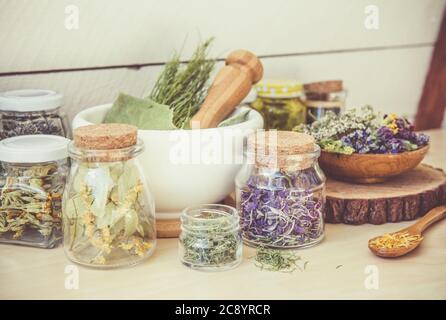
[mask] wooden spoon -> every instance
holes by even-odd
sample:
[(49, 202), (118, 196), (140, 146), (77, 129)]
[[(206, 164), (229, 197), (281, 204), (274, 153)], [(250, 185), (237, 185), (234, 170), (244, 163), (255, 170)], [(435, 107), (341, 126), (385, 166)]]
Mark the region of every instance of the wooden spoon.
[(226, 65), (218, 72), (213, 83), (209, 89), (206, 98), (198, 111), (191, 120), (191, 128), (194, 129), (212, 128), (217, 126), (222, 120), (232, 112), (235, 108), (248, 94), (253, 84), (257, 83), (263, 77), (263, 66), (259, 59), (251, 52), (244, 50), (236, 50), (229, 54), (226, 60)]
[[(424, 230), (434, 223), (446, 217), (446, 205), (443, 205), (430, 210), (427, 214), (412, 225), (406, 228), (391, 234), (403, 233), (407, 232), (409, 235), (416, 236), (421, 236)], [(370, 245), (371, 242), (380, 237), (376, 237), (369, 240), (369, 249), (376, 255), (381, 257), (385, 257), (392, 258), (401, 256), (407, 254), (413, 250), (421, 243), (422, 239), (418, 241), (414, 241), (411, 245), (407, 247), (397, 248), (378, 248)]]

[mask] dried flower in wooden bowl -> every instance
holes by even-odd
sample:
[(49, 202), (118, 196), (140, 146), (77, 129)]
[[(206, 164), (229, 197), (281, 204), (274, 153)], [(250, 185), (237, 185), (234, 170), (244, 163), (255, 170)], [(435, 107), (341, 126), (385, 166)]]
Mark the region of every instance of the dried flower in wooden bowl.
[(374, 111), (372, 107), (366, 106), (359, 111), (352, 109), (340, 115), (329, 113), (319, 120), (310, 125), (297, 127), (295, 131), (302, 131), (313, 136), (322, 149), (320, 160), (321, 167), (330, 176), (344, 180), (362, 183), (372, 183), (381, 182), (389, 178), (411, 170), (421, 162), (429, 148), (429, 137), (422, 133), (415, 132), (412, 124), (406, 119), (393, 114), (382, 115)]

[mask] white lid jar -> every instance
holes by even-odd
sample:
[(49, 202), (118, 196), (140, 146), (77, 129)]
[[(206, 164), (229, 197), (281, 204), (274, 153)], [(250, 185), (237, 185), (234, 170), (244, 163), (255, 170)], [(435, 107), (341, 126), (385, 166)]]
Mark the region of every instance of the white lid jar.
[(0, 243), (20, 244), (44, 248), (53, 248), (61, 241), (61, 201), (68, 172), (68, 154), (67, 147), (70, 140), (63, 137), (48, 135), (29, 135), (9, 138), (0, 141), (0, 163), (1, 167), (0, 184)]
[(23, 135), (42, 134), (58, 135), (66, 137), (70, 137), (70, 130), (66, 116), (61, 110), (63, 99), (62, 94), (50, 90), (34, 89), (5, 91), (0, 93), (0, 140), (11, 137)]

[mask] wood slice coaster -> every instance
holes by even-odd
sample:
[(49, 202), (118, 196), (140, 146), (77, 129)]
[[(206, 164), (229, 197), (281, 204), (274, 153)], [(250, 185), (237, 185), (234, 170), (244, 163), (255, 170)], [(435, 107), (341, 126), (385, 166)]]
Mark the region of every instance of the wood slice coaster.
[(331, 223), (342, 223), (358, 225), (366, 223), (377, 224), (412, 220), (423, 215), (436, 206), (446, 203), (446, 174), (441, 170), (423, 164), (406, 173), (381, 183), (372, 185), (356, 184), (334, 180), (329, 178), (326, 185), (326, 192), (327, 200), (325, 221)]
[(157, 238), (178, 238), (180, 234), (181, 229), (181, 224), (180, 219), (158, 220), (160, 219), (156, 220), (157, 234)]
[[(413, 220), (423, 215), (436, 206), (446, 203), (446, 174), (441, 170), (423, 164), (406, 173), (378, 184), (357, 184), (335, 180), (328, 177), (326, 185), (326, 202), (325, 219), (326, 223), (341, 223), (357, 225), (366, 223), (375, 224)], [(232, 192), (223, 202), (228, 205), (235, 206), (235, 196)]]

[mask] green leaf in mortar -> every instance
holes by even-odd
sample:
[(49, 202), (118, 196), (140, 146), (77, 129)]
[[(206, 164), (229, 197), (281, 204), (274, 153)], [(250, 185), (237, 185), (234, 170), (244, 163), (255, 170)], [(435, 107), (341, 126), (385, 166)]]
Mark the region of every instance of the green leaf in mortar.
[(228, 118), (222, 121), (218, 126), (219, 127), (223, 127), (238, 124), (243, 122), (247, 120), (250, 110), (249, 109), (245, 109), (236, 114), (232, 115)]
[(104, 123), (123, 123), (133, 125), (144, 130), (168, 130), (176, 128), (173, 123), (173, 113), (169, 106), (160, 104), (157, 103), (148, 98), (142, 99), (121, 93), (115, 101), (111, 109), (107, 113), (104, 120)]

